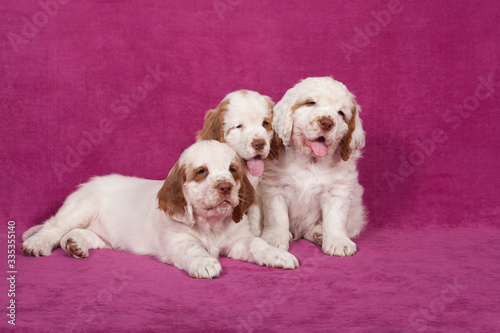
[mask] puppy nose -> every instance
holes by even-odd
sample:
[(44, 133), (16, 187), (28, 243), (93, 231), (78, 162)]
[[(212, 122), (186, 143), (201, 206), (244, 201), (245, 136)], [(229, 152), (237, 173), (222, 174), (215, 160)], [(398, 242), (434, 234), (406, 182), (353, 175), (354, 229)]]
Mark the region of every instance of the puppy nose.
[(221, 195), (226, 195), (230, 194), (231, 190), (232, 190), (232, 186), (230, 183), (224, 182), (225, 183), (221, 183), (216, 186)]
[(330, 118), (324, 117), (323, 117), (318, 120), (320, 125), (322, 129), (322, 130), (327, 132), (331, 130), (333, 126), (333, 122)]
[(251, 144), (254, 149), (258, 151), (260, 151), (264, 149), (265, 145), (265, 141), (262, 139), (254, 139)]

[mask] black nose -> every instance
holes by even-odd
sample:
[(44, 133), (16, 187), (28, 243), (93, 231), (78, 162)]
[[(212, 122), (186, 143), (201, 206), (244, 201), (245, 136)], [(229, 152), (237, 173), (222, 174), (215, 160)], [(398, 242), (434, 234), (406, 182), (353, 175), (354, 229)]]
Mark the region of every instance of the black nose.
[(327, 132), (331, 130), (333, 126), (334, 123), (333, 122), (330, 118), (324, 117), (323, 117), (318, 120), (321, 127), (323, 131)]
[(264, 149), (265, 145), (265, 141), (262, 139), (254, 139), (252, 142), (252, 146), (255, 150), (260, 151)]
[(222, 195), (226, 195), (230, 194), (230, 193), (232, 189), (232, 185), (230, 183), (224, 182), (225, 183), (221, 183), (216, 186), (218, 190)]

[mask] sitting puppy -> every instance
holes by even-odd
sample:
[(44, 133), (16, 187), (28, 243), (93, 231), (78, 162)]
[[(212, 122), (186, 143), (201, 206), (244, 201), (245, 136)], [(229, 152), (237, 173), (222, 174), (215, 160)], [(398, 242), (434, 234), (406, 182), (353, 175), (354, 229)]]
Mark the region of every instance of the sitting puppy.
[(221, 274), (221, 266), (216, 258), (220, 255), (272, 267), (291, 269), (298, 267), (298, 260), (286, 251), (269, 246), (266, 242), (250, 234), (247, 217), (243, 214), (255, 200), (255, 193), (246, 176), (239, 158), (228, 145), (214, 141), (201, 141), (185, 150), (164, 182), (116, 175), (94, 178), (68, 197), (59, 211), (42, 226), (30, 229), (23, 236), (23, 253), (32, 256), (46, 256), (59, 244), (69, 254), (77, 258), (87, 258), (89, 249), (108, 248), (157, 257), (161, 261), (186, 271), (193, 278), (215, 278)]
[[(245, 172), (253, 187), (256, 188), (264, 171), (264, 160), (276, 160), (279, 156), (281, 141), (272, 129), (273, 110), (274, 104), (268, 96), (264, 96), (254, 91), (242, 90), (229, 93), (216, 108), (207, 112), (203, 129), (197, 133), (197, 140), (215, 140), (228, 143), (245, 162)], [(248, 213), (252, 221), (261, 221), (260, 212), (257, 206), (252, 206)], [(251, 232), (258, 236), (261, 232), (261, 228), (258, 222), (251, 224)]]
[(328, 77), (306, 78), (286, 92), (282, 100), (277, 103), (274, 109), (273, 128), (282, 140), (284, 145), (277, 163), (269, 163), (259, 186), (258, 193), (261, 197), (264, 216), (262, 238), (275, 247), (288, 249), (290, 240), (304, 238), (319, 244), (326, 255), (349, 256), (356, 252), (356, 244), (349, 239), (358, 235), (366, 222), (365, 209), (362, 203), (363, 188), (358, 182), (358, 173), (355, 162), (361, 157), (358, 149), (364, 146), (364, 133), (359, 116), (360, 109), (353, 96), (343, 84)]

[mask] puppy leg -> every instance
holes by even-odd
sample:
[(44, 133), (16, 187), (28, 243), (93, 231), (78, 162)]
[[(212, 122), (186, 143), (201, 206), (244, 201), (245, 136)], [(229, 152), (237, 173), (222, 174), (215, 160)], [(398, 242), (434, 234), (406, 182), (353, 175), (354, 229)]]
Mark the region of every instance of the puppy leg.
[(264, 218), (264, 222), (263, 231), (261, 237), (263, 239), (270, 245), (284, 250), (288, 250), (290, 241), (293, 237), (289, 229), (288, 207), (286, 201), (283, 197), (277, 195), (267, 197), (262, 199)]
[(351, 207), (349, 213), (348, 221), (347, 226), (347, 233), (350, 238), (357, 237), (364, 227), (367, 221), (366, 214), (366, 210), (362, 202), (363, 187), (358, 183), (354, 188), (353, 195), (353, 199), (351, 203)]
[(187, 272), (192, 278), (205, 279), (219, 278), (222, 268), (218, 260), (212, 256), (195, 240), (187, 240), (184, 238), (177, 236), (177, 239), (181, 238), (183, 242), (165, 242), (170, 245), (166, 247), (166, 253), (162, 256), (158, 258), (163, 262), (171, 264), (178, 268)]
[(71, 230), (77, 228), (85, 228), (88, 224), (91, 218), (95, 215), (95, 211), (90, 202), (85, 200), (80, 193), (80, 189), (69, 196), (56, 215), (45, 222), (40, 228), (35, 227), (27, 231), (28, 235), (34, 230), (39, 230), (30, 236), (23, 242), (22, 248), (24, 253), (29, 256), (47, 256), (51, 254), (52, 249), (58, 246), (62, 237)]
[(350, 256), (356, 253), (356, 244), (350, 240), (347, 234), (347, 222), (350, 206), (350, 198), (333, 197), (329, 200), (325, 200), (322, 206), (323, 214), (323, 238), (322, 249), (325, 254), (336, 256)]
[(303, 237), (305, 239), (317, 244), (317, 245), (322, 246), (323, 242), (323, 228), (322, 224), (316, 224), (308, 230)]
[(60, 244), (61, 248), (65, 251), (70, 255), (76, 258), (85, 258), (89, 256), (88, 250), (93, 249), (97, 249), (110, 248), (99, 236), (92, 231), (87, 229), (74, 229), (69, 232), (61, 239)]
[(258, 204), (254, 204), (254, 205), (250, 207), (247, 213), (248, 214), (248, 218), (250, 222), (250, 231), (251, 231), (253, 235), (258, 237), (261, 235), (262, 231), (262, 219), (261, 208)]
[(271, 246), (262, 239), (255, 237), (249, 237), (246, 239), (237, 241), (229, 250), (226, 255), (230, 258), (249, 262), (264, 266), (285, 269), (293, 269), (299, 267), (299, 263), (295, 256), (282, 249), (276, 248)]
[(38, 232), (44, 226), (42, 225), (37, 225), (32, 227), (23, 233), (22, 238), (23, 241), (27, 240), (30, 237)]

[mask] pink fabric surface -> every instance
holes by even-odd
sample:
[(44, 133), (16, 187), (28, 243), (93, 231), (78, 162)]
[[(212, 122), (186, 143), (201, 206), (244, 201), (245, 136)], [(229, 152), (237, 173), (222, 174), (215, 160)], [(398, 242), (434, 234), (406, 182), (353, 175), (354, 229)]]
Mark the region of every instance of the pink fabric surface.
[(92, 250), (89, 259), (79, 260), (69, 257), (60, 248), (46, 258), (24, 258), (20, 261), (18, 278), (19, 292), (18, 320), (21, 331), (106, 332), (145, 332), (150, 331), (277, 332), (281, 331), (308, 332), (315, 331), (384, 332), (494, 332), (500, 328), (498, 313), (500, 292), (496, 286), (500, 278), (497, 267), (500, 257), (497, 244), (500, 230), (485, 227), (477, 229), (444, 229), (408, 231), (390, 229), (370, 229), (357, 240), (360, 252), (349, 258), (327, 257), (317, 247), (304, 239), (292, 244), (291, 251), (301, 261), (301, 267), (292, 271), (266, 268), (225, 258), (221, 259), (222, 277), (215, 280), (196, 280), (174, 267), (159, 263), (155, 259), (112, 250)]
[[(499, 65), (500, 9), (495, 1), (474, 2), (445, 0), (434, 2), (398, 1), (182, 1), (5, 1), (0, 4), (0, 73), (1, 141), (0, 238), (3, 249), (7, 248), (7, 220), (17, 221), (16, 329), (20, 331), (160, 331), (164, 330), (261, 331), (429, 331), (500, 331), (498, 296), (499, 134), (500, 69)], [(48, 258), (25, 258), (19, 250), (22, 232), (52, 216), (75, 187), (93, 176), (114, 173), (163, 180), (183, 149), (193, 143), (207, 110), (216, 106), (228, 92), (240, 89), (255, 90), (278, 101), (288, 89), (304, 77), (329, 75), (344, 83), (357, 97), (368, 140), (359, 168), (370, 218), (368, 230), (358, 238), (359, 252), (351, 258), (332, 258), (320, 255), (318, 247), (303, 240), (293, 244), (291, 250), (303, 264), (297, 271), (280, 271), (222, 258), (223, 276), (215, 281), (194, 281), (177, 269), (150, 258), (107, 250), (93, 251), (87, 260), (72, 259), (58, 249)], [(3, 278), (0, 297), (4, 310), (8, 305), (8, 282)], [(4, 313), (0, 327), (11, 328)], [(1, 250), (0, 258), (6, 263), (6, 250)]]

